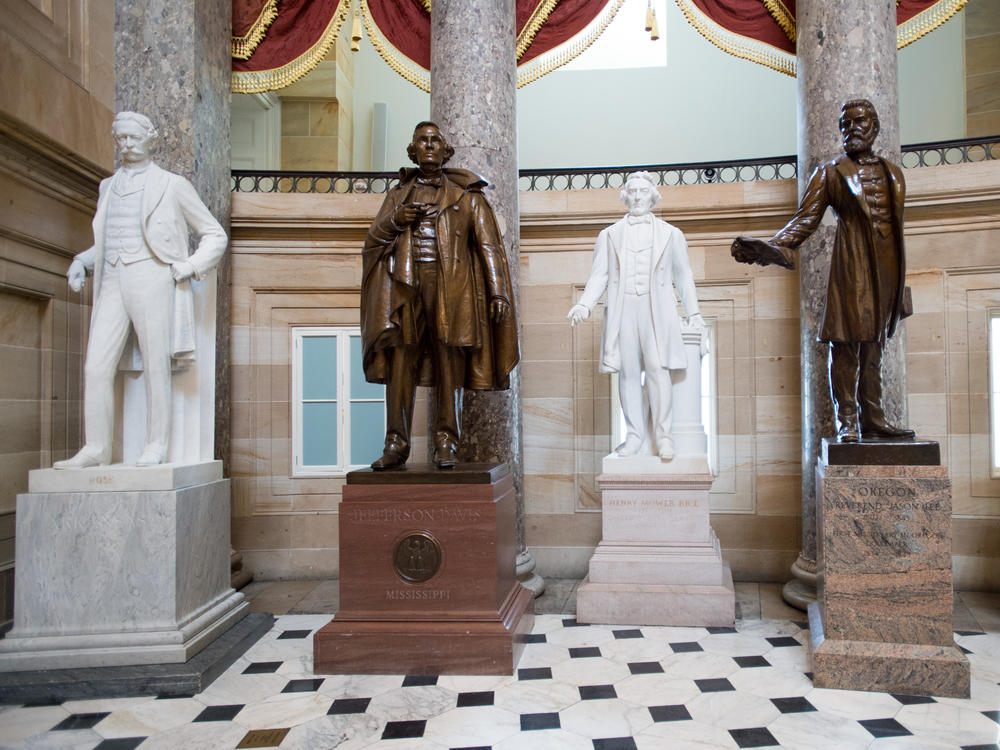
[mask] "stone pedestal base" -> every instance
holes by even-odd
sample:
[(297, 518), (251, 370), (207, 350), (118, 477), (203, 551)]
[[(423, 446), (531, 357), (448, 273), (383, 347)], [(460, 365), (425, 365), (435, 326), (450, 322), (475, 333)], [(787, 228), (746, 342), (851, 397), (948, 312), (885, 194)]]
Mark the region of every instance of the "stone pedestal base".
[(970, 662), (956, 645), (930, 645), (830, 639), (825, 637), (818, 601), (808, 607), (811, 640), (813, 680), (816, 687), (841, 689), (875, 691), (902, 694), (966, 698), (970, 696)]
[(73, 471), (38, 470), (30, 473), (29, 491), (17, 498), (14, 627), (0, 643), (0, 671), (12, 671), (173, 663), (187, 661), (249, 612), (249, 605), (229, 585), (229, 481), (222, 479), (221, 461), (189, 466), (166, 466), (149, 469), (115, 466)]
[(393, 673), (422, 674), (512, 674), (523, 648), (523, 636), (533, 625), (532, 592), (516, 581), (515, 501), (513, 479), (506, 466), (465, 464), (447, 472), (414, 465), (402, 471), (374, 472), (367, 470), (349, 473), (341, 505), (340, 608), (334, 620), (314, 635), (314, 669), (315, 673), (366, 674)]
[(731, 626), (735, 619), (735, 601), (731, 570), (724, 563), (717, 538), (709, 523), (709, 492), (713, 480), (704, 458), (680, 457), (677, 464), (662, 462), (656, 457), (606, 458), (598, 481), (603, 493), (603, 537), (590, 562), (589, 574), (577, 591), (577, 620), (586, 623), (691, 626)]
[[(880, 451), (877, 443), (825, 445), (816, 469), (819, 570), (817, 603), (809, 608), (812, 636), (814, 682), (821, 687), (960, 697), (970, 696), (970, 670), (968, 660), (954, 644), (952, 629), (953, 596), (951, 560), (951, 488), (946, 467), (934, 464), (927, 442), (895, 445), (894, 450)], [(849, 464), (853, 455), (868, 461), (882, 460), (886, 463)]]

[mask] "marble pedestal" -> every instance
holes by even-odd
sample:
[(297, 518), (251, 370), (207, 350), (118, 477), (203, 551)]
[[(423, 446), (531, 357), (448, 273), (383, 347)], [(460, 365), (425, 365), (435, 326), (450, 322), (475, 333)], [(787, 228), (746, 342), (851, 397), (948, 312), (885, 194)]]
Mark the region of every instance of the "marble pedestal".
[[(951, 487), (946, 467), (939, 465), (937, 444), (917, 442), (841, 444), (824, 442), (816, 470), (819, 554), (818, 601), (809, 607), (814, 681), (818, 687), (957, 697), (970, 697), (970, 664), (953, 641), (952, 623), (953, 603), (951, 556)], [(868, 463), (850, 463), (861, 458)]]
[(364, 470), (349, 473), (340, 508), (340, 607), (333, 621), (315, 633), (313, 663), (316, 674), (512, 674), (533, 623), (532, 591), (520, 585), (515, 576), (516, 539), (514, 482), (507, 465), (461, 464), (453, 470), (441, 471), (428, 466), (410, 466), (400, 471), (375, 472)]
[(731, 571), (722, 558), (719, 542), (709, 523), (709, 491), (714, 480), (704, 457), (682, 455), (667, 464), (652, 456), (622, 458), (610, 455), (604, 459), (602, 474), (597, 478), (603, 497), (603, 536), (589, 564), (589, 574), (580, 585), (577, 594), (577, 621), (587, 623), (692, 626), (732, 626), (735, 618), (735, 597)]
[(174, 663), (186, 661), (250, 612), (248, 603), (229, 586), (230, 490), (219, 460), (192, 464), (171, 464), (147, 468), (117, 465), (79, 470), (39, 470), (29, 473), (29, 492), (17, 497), (14, 626), (0, 644), (0, 671), (14, 671)]

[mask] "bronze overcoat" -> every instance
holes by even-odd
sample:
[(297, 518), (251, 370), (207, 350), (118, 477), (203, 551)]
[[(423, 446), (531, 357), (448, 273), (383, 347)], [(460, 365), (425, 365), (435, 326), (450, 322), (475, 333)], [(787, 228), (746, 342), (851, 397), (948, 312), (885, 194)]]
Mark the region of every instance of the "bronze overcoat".
[[(510, 373), (519, 360), (514, 298), (500, 231), (493, 212), (481, 189), (488, 184), (472, 171), (445, 168), (442, 177), (444, 189), (437, 209), (436, 230), (438, 258), (436, 325), (440, 345), (463, 348), (466, 352), (465, 387), (477, 390), (508, 389)], [(412, 303), (417, 292), (416, 265), (411, 251), (412, 237), (410, 226), (398, 233), (392, 229), (391, 219), (398, 205), (406, 201), (417, 169), (403, 169), (399, 184), (389, 192), (367, 235), (363, 251), (363, 273), (361, 293), (361, 323), (365, 377), (370, 382), (386, 383), (393, 347), (419, 343)], [(507, 301), (511, 313), (500, 324), (491, 322), (488, 305), (493, 298)], [(420, 385), (433, 385), (427, 356), (421, 366)]]
[(905, 263), (903, 244), (903, 215), (905, 184), (901, 168), (881, 158), (887, 176), (891, 199), (892, 227), (898, 261), (894, 296), (888, 318), (879, 311), (883, 309), (878, 300), (882, 271), (877, 262), (874, 231), (869, 207), (864, 198), (857, 163), (844, 155), (816, 168), (812, 174), (796, 214), (770, 241), (788, 248), (797, 247), (817, 228), (828, 206), (833, 208), (838, 218), (823, 322), (818, 340), (832, 342), (881, 341), (893, 335), (901, 314), (905, 279)]

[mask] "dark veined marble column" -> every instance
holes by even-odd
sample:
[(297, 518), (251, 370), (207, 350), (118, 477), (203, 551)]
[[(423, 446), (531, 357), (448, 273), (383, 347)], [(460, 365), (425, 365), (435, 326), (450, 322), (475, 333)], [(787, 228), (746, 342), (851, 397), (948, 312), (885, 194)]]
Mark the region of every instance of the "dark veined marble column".
[[(160, 133), (160, 144), (154, 158), (158, 165), (189, 178), (204, 202), (228, 233), (230, 220), (230, 145), (231, 3), (226, 0), (116, 0), (115, 39), (116, 111), (136, 111), (149, 116)], [(228, 252), (217, 268), (216, 327), (216, 374), (215, 457), (222, 459), (228, 476), (230, 433), (230, 355), (231, 265)]]
[[(517, 188), (515, 10), (514, 0), (434, 0), (431, 13), (431, 117), (440, 127), (456, 153), (448, 165), (475, 171), (491, 184), (485, 191), (500, 224), (516, 297), (519, 289), (519, 213)], [(544, 582), (534, 571), (534, 562), (525, 545), (520, 379), (519, 367), (512, 374), (510, 390), (501, 392), (465, 392), (461, 461), (509, 461), (513, 470), (517, 496), (518, 579), (538, 595), (544, 590)]]
[[(843, 102), (865, 97), (874, 103), (882, 126), (873, 148), (878, 154), (898, 164), (900, 156), (895, 0), (845, 0), (833, 4), (827, 0), (799, 0), (796, 9), (798, 105), (798, 166), (800, 195), (814, 167), (843, 153), (838, 124)], [(817, 545), (816, 530), (815, 466), (821, 439), (835, 434), (828, 378), (828, 344), (815, 341), (821, 326), (835, 230), (834, 223), (826, 221), (799, 250), (802, 381), (802, 550), (791, 571), (795, 577), (784, 587), (784, 600), (802, 610), (815, 599)], [(904, 332), (902, 324), (885, 348), (883, 366), (884, 401), (889, 422), (905, 424), (905, 387)]]

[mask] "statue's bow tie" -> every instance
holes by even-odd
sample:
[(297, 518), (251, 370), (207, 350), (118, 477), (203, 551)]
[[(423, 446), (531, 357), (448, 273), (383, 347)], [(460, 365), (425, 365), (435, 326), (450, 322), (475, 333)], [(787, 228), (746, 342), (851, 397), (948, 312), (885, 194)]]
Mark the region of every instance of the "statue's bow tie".
[(628, 215), (628, 222), (630, 225), (648, 223), (652, 223), (652, 218), (651, 214), (645, 214), (640, 216)]
[(416, 179), (417, 184), (429, 186), (438, 187), (442, 184), (440, 177), (430, 177), (418, 176)]

